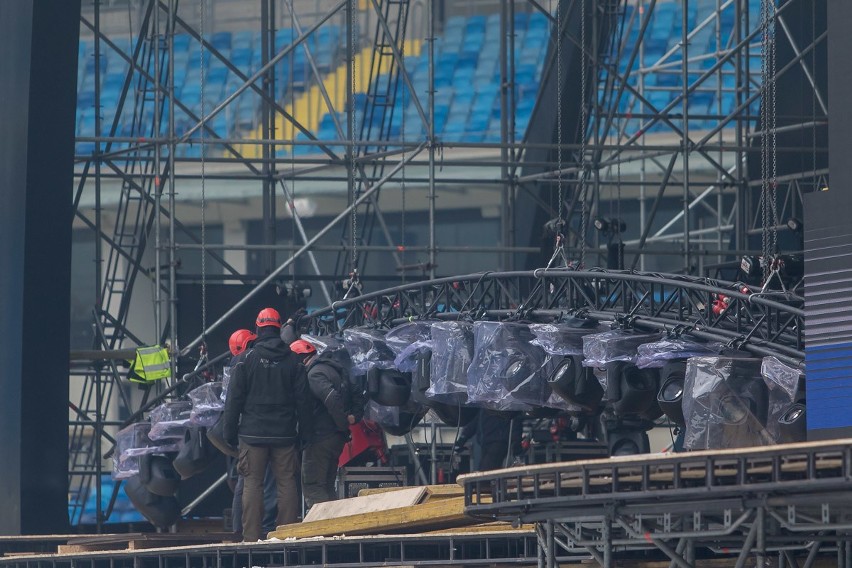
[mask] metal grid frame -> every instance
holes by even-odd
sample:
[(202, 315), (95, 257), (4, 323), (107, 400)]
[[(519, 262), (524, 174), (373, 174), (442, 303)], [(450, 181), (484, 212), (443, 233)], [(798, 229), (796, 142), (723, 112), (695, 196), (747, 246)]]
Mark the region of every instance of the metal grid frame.
[[(644, 65), (644, 34), (658, 2), (645, 7), (640, 37), (633, 47), (621, 40), (614, 59), (596, 51), (594, 39), (583, 55), (593, 86), (587, 104), (590, 126), (586, 135), (549, 148), (571, 152), (574, 161), (558, 172), (552, 159), (543, 174), (522, 175), (527, 146), (515, 128), (515, 38), (513, 24), (518, 2), (501, 0), (501, 143), (448, 143), (434, 132), (434, 100), (436, 23), (431, 9), (427, 12), (426, 38), (430, 87), (424, 102), (413, 96), (428, 135), (403, 144), (349, 129), (344, 139), (321, 143), (281, 105), (274, 92), (274, 65), (300, 47), (312, 59), (306, 38), (335, 15), (345, 14), (348, 45), (354, 46), (354, 0), (337, 1), (294, 41), (277, 53), (267, 50), (260, 68), (250, 75), (231, 63), (179, 13), (178, 0), (143, 0), (142, 21), (129, 53), (124, 53), (101, 28), (101, 0), (93, 0), (93, 16), (83, 15), (81, 25), (93, 34), (95, 59), (110, 48), (130, 65), (118, 105), (134, 104), (134, 136), (118, 136), (119, 111), (111, 124), (104, 125), (100, 112), (95, 113), (95, 137), (77, 139), (94, 145), (92, 153), (76, 156), (75, 218), (95, 233), (96, 288), (93, 318), (98, 327), (96, 350), (111, 350), (143, 342), (127, 323), (133, 284), (140, 277), (150, 280), (156, 292), (155, 329), (176, 348), (176, 253), (179, 246), (200, 248), (202, 239), (178, 219), (176, 197), (178, 183), (199, 179), (198, 159), (178, 157), (177, 148), (190, 143), (222, 148), (230, 157), (206, 158), (218, 169), (207, 174), (208, 179), (263, 181), (263, 216), (267, 243), (241, 246), (243, 250), (292, 251), (288, 259), (257, 280), (241, 274), (220, 253), (225, 247), (205, 246), (205, 252), (235, 281), (256, 284), (255, 292), (270, 284), (301, 256), (311, 256), (320, 238), (339, 225), (345, 227), (351, 212), (370, 208), (369, 222), (382, 226), (380, 189), (400, 184), (402, 171), (420, 169), (407, 180), (425, 187), (428, 194), (429, 244), (419, 250), (428, 255), (428, 273), (434, 277), (440, 254), (501, 252), (505, 268), (511, 268), (513, 253), (536, 251), (513, 243), (512, 205), (531, 182), (554, 185), (557, 179), (590, 172), (590, 202), (581, 203), (575, 186), (567, 210), (567, 222), (583, 226), (577, 211), (585, 210), (589, 219), (607, 202), (607, 188), (638, 189), (642, 224), (639, 239), (626, 241), (627, 252), (636, 254), (633, 266), (642, 266), (650, 254), (680, 254), (687, 273), (695, 260), (749, 252), (748, 235), (763, 230), (751, 205), (753, 193), (762, 181), (749, 179), (745, 159), (756, 150), (749, 142), (759, 135), (747, 108), (763, 94), (748, 65), (756, 36), (749, 28), (748, 3), (744, 0), (718, 0), (716, 13), (690, 30), (684, 18), (679, 64), (674, 49), (653, 65)], [(439, 247), (436, 201), (441, 187), (470, 182), (454, 172), (485, 164), (499, 169), (499, 175), (481, 184), (501, 188), (501, 222), (503, 241), (499, 247)], [(350, 205), (314, 235), (302, 234), (302, 245), (276, 245), (274, 231), (276, 187), (297, 179), (338, 182), (351, 191)], [(176, 95), (173, 62), (174, 33), (183, 30), (243, 81), (241, 86), (214, 107), (203, 121)], [(80, 369), (87, 398), (71, 405), (80, 420), (72, 421), (72, 444), (100, 456), (109, 405), (115, 390), (126, 400), (117, 368), (99, 353)], [(759, 349), (759, 339), (778, 347), (789, 359), (798, 359), (801, 352), (800, 300), (790, 297), (794, 310), (738, 296), (735, 290), (724, 288), (748, 321), (724, 336), (728, 340), (746, 339), (747, 348)], [(708, 118), (691, 114), (687, 99), (716, 80), (717, 92), (731, 63), (736, 77), (737, 108), (726, 114), (717, 109), (718, 126), (696, 138), (689, 121)], [(217, 134), (208, 122), (248, 90), (262, 98), (262, 140), (230, 139)], [(693, 77), (703, 57), (688, 52), (693, 34), (715, 21), (718, 36), (723, 10), (734, 7), (736, 26), (725, 47), (716, 51), (717, 63)], [(412, 86), (399, 50), (405, 27), (393, 30), (385, 2), (373, 1), (367, 7), (403, 83)], [(662, 109), (650, 104), (644, 79), (654, 71), (679, 72), (683, 78), (679, 96)], [(827, 171), (808, 171), (781, 179), (784, 211), (799, 212), (802, 191), (824, 186)], [(824, 112), (824, 99), (808, 69), (808, 59), (827, 34), (821, 33), (808, 45), (794, 46), (796, 57), (777, 72), (773, 82), (794, 68), (804, 68)], [(606, 19), (619, 19), (630, 0), (587, 3), (591, 33)], [(121, 180), (121, 199), (112, 231), (105, 225), (101, 186), (108, 180)], [(277, 169), (276, 147), (312, 145), (324, 153), (321, 157), (291, 158), (298, 170)], [(73, 466), (69, 474), (82, 495), (101, 474), (100, 459), (89, 459)], [(679, 185), (685, 207), (656, 231), (652, 230), (661, 200)], [(399, 246), (386, 233), (387, 247), (352, 241), (340, 247), (347, 254), (357, 247), (366, 253), (391, 254), (394, 266), (400, 267)], [(276, 113), (291, 122), (309, 141), (279, 140), (272, 135)], [(445, 150), (481, 148), (500, 153), (498, 159), (470, 160)], [(277, 6), (275, 0), (263, 0), (263, 38), (267, 44)], [(181, 136), (176, 135), (175, 113), (179, 108), (197, 123)], [(365, 255), (339, 267), (341, 274), (316, 276), (328, 283), (357, 268)], [(775, 18), (782, 35), (795, 44), (783, 18), (788, 1), (780, 3)], [(261, 145), (264, 157), (248, 159), (240, 154), (239, 144)], [(636, 291), (632, 276), (615, 277), (625, 298)], [(798, 128), (824, 127), (825, 119), (816, 115), (802, 118)], [(665, 124), (669, 137), (651, 137), (646, 132), (655, 123)], [(95, 107), (101, 108), (100, 65), (95, 65)], [(538, 1), (529, 0), (523, 5), (545, 13), (554, 25), (554, 15)], [(645, 323), (664, 327), (683, 320), (645, 317)], [(619, 58), (641, 61), (638, 69), (617, 70)], [(91, 213), (80, 209), (81, 198), (93, 192), (95, 206)], [(155, 266), (144, 266), (143, 255), (154, 240)], [(625, 126), (632, 117), (645, 121), (639, 130), (630, 134)], [(658, 191), (649, 211), (644, 191), (655, 185)], [(712, 181), (691, 173), (701, 169), (697, 161), (713, 172)], [(144, 123), (144, 104), (153, 104), (153, 123)], [(203, 335), (179, 350), (184, 356), (200, 343)], [(582, 1), (565, 1), (567, 12), (580, 10)], [(624, 96), (630, 99), (630, 115), (618, 111)], [(639, 167), (632, 179), (621, 176), (621, 168)], [(195, 245), (177, 245), (177, 234), (184, 233)], [(734, 233), (735, 248), (724, 248), (723, 239)], [(654, 244), (680, 242), (679, 252)], [(602, 252), (601, 241), (593, 239), (590, 251)], [(678, 102), (683, 106), (680, 125), (674, 116)], [(132, 89), (147, 94), (129, 103)], [(692, 304), (691, 313), (699, 313), (709, 304)], [(635, 87), (628, 82), (631, 72), (641, 77)], [(571, 255), (580, 252), (576, 242), (567, 246)], [(580, 38), (569, 32), (566, 39), (576, 45)], [(733, 145), (722, 137), (733, 129)], [(619, 135), (604, 136), (614, 124)], [(345, 156), (334, 151), (332, 147), (345, 147)], [(345, 111), (354, 112), (351, 95)], [(228, 314), (204, 330), (219, 326)], [(709, 317), (704, 323), (721, 330)], [(702, 227), (691, 223), (700, 214)], [(681, 222), (682, 230), (667, 232)], [(604, 304), (603, 312), (618, 311)]]
[(848, 521), (852, 496), (848, 490), (852, 449), (848, 440), (723, 451), (708, 451), (660, 456), (647, 456), (517, 468), (469, 475), (459, 479), (465, 487), (466, 513), (482, 518), (535, 523), (546, 566), (558, 566), (556, 557), (564, 551), (585, 550), (603, 567), (613, 566), (617, 553), (627, 550), (656, 549), (671, 560), (670, 566), (693, 567), (702, 547), (716, 554), (737, 555), (735, 565), (740, 568), (754, 554), (758, 566), (765, 565), (773, 555), (781, 565), (812, 566), (820, 554), (836, 552), (839, 566), (845, 566), (849, 559), (848, 532), (852, 526)]

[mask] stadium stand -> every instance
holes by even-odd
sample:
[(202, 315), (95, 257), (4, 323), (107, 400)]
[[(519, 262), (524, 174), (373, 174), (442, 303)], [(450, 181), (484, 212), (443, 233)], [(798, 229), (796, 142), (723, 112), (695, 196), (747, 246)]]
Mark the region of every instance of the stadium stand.
[[(448, 17), (435, 44), (435, 133), (446, 142), (498, 142), (500, 138), (499, 54), (493, 46), (499, 45), (499, 14)], [(680, 93), (682, 79), (677, 45), (681, 38), (682, 14), (680, 1), (665, 0), (658, 2), (644, 44), (642, 58), (636, 61), (628, 83), (641, 86), (651, 106), (662, 109)], [(199, 44), (183, 33), (174, 36), (176, 98), (197, 116), (201, 115), (201, 74), (204, 69), (204, 109), (208, 112), (241, 85), (240, 79), (207, 50), (202, 63)], [(275, 66), (275, 87), (279, 102), (321, 141), (339, 140), (334, 118), (326, 112), (322, 94), (303, 49), (296, 49)], [(521, 12), (515, 15), (516, 137), (522, 137), (533, 111), (549, 40), (549, 24), (545, 14)], [(691, 55), (701, 59), (690, 79), (714, 65), (734, 36), (734, 6), (723, 9), (717, 30), (716, 0), (689, 2), (688, 25), (693, 30), (690, 43)], [(331, 24), (320, 27), (308, 43), (326, 90), (336, 109), (345, 109), (347, 81), (343, 30)], [(697, 117), (689, 123), (692, 129), (710, 128), (735, 107), (735, 80), (733, 63), (724, 66), (720, 86), (715, 76), (689, 96), (689, 108)], [(232, 138), (262, 138), (259, 128), (260, 96), (249, 90), (208, 123), (218, 136)], [(373, 113), (373, 127), (388, 121), (390, 139), (419, 140), (426, 134), (409, 91), (401, 82), (394, 101), (381, 113)], [(95, 132), (95, 64), (92, 40), (83, 40), (79, 51), (77, 135), (91, 138)], [(105, 44), (100, 58), (102, 130), (106, 133), (113, 121), (129, 66), (125, 59)], [(259, 32), (245, 30), (236, 32), (220, 31), (208, 36), (213, 47), (247, 75), (258, 69), (260, 60)], [(152, 97), (136, 75), (116, 132), (118, 136), (140, 135), (138, 125), (153, 123)], [(428, 57), (420, 40), (406, 40), (405, 65), (411, 75), (413, 88), (425, 105), (428, 83)], [(618, 69), (625, 73), (632, 47), (639, 37), (641, 3), (625, 5), (620, 26), (626, 27)], [(363, 96), (368, 92), (372, 47), (363, 47), (356, 55), (356, 92)], [(275, 129), (281, 139), (303, 141), (309, 138), (278, 116)], [(633, 96), (623, 96), (620, 111), (646, 115), (651, 111)], [(608, 132), (632, 134), (642, 129), (646, 119), (634, 118)], [(174, 118), (179, 136), (198, 122), (180, 109)], [(274, 43), (279, 50), (293, 42), (294, 30), (286, 28), (277, 30)], [(180, 145), (182, 156), (200, 157), (201, 145)], [(243, 145), (237, 148), (247, 158), (260, 155), (257, 146)], [(357, 132), (362, 128), (361, 119), (366, 97), (357, 97)], [(130, 53), (134, 46), (130, 38), (114, 40), (120, 50)], [(750, 63), (752, 76), (759, 74), (759, 53), (754, 53)], [(318, 152), (313, 146), (295, 146), (296, 155)], [(77, 153), (91, 152), (94, 144), (80, 142)], [(661, 121), (645, 130), (652, 133), (668, 129)], [(337, 118), (345, 133), (346, 114), (338, 113)], [(757, 13), (760, 0), (749, 0), (750, 9)], [(278, 156), (289, 155), (290, 147), (279, 147)], [(163, 105), (163, 131), (169, 110)], [(387, 64), (383, 64), (380, 73), (388, 73)]]

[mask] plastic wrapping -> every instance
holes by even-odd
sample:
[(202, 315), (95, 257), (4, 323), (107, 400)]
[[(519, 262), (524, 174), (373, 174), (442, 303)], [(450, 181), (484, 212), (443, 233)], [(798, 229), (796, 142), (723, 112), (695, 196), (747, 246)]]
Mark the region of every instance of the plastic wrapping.
[(230, 381), (231, 377), (231, 367), (226, 365), (223, 369), (222, 388), (220, 395), (220, 397), (223, 403), (226, 401)]
[(377, 329), (358, 328), (344, 330), (344, 343), (351, 359), (351, 374), (355, 376), (366, 374), (371, 368), (390, 369), (394, 367), (393, 363), (395, 355), (385, 340), (385, 332)]
[(222, 382), (213, 382), (203, 384), (189, 392), (188, 395), (192, 404), (192, 409), (190, 415), (190, 424), (197, 426), (202, 426), (209, 427), (215, 424), (224, 409), (224, 404), (221, 397), (222, 387)]
[(436, 322), (431, 326), (432, 352), (430, 367), (430, 384), (425, 393), (427, 398), (454, 405), (463, 404), (467, 399), (467, 373), (473, 357), (474, 347), (473, 325), (467, 322), (449, 321), (451, 322)]
[(600, 333), (583, 336), (583, 354), (585, 359), (582, 365), (592, 367), (602, 367), (608, 362), (621, 361), (635, 363), (638, 356), (637, 348), (642, 344), (658, 341), (662, 336), (658, 333), (642, 333), (630, 330), (613, 330)]
[(140, 457), (147, 454), (171, 452), (179, 449), (179, 443), (160, 444), (149, 437), (149, 433), (151, 429), (151, 424), (147, 422), (138, 422), (130, 425), (119, 431), (115, 436), (116, 443), (113, 455), (113, 467), (112, 478), (117, 479), (126, 479), (139, 473), (140, 467)]
[(521, 324), (480, 321), (474, 323), (474, 356), (468, 371), (468, 403), (498, 411), (525, 410), (545, 405), (551, 394), (542, 369), (546, 358), (544, 350), (531, 342), (534, 337), (527, 325)]
[(686, 359), (693, 357), (718, 355), (725, 349), (725, 345), (717, 342), (702, 343), (682, 338), (665, 338), (658, 341), (639, 345), (637, 349), (638, 355), (636, 362), (638, 368), (662, 368), (668, 360), (679, 359)]
[(150, 414), (151, 429), (148, 435), (153, 440), (179, 439), (182, 440), (189, 422), (192, 409), (192, 403), (188, 401), (177, 401), (165, 403), (153, 409)]
[(431, 339), (417, 341), (405, 347), (394, 359), (394, 366), (401, 372), (414, 372), (418, 369), (419, 360), (431, 352), (433, 343)]
[(573, 324), (560, 323), (552, 324), (530, 324), (529, 328), (535, 337), (531, 343), (540, 347), (547, 353), (551, 355), (583, 355), (583, 336), (603, 332), (604, 328), (594, 320), (582, 320), (573, 317), (572, 322), (578, 322)]
[(690, 450), (717, 449), (770, 445), (775, 441), (766, 428), (768, 401), (768, 390), (761, 376), (761, 360), (724, 357), (693, 357), (687, 363), (682, 407), (686, 424), (684, 443), (684, 448)]
[(399, 426), (399, 417), (400, 407), (396, 406), (387, 406), (381, 405), (370, 399), (365, 408), (364, 415), (364, 419), (372, 421), (377, 423), (384, 428), (390, 426)]
[(782, 439), (781, 427), (778, 421), (796, 400), (802, 373), (800, 369), (785, 364), (773, 356), (769, 356), (762, 359), (761, 373), (769, 391), (769, 406), (767, 416), (767, 430), (777, 443), (786, 443), (806, 440)]
[(312, 344), (317, 350), (318, 356), (329, 350), (336, 351), (345, 349), (342, 339), (336, 336), (315, 336), (307, 334), (302, 334), (300, 338)]
[(412, 321), (398, 326), (388, 331), (384, 338), (386, 343), (397, 357), (408, 347), (413, 343), (427, 341), (431, 340), (431, 328), (432, 322), (426, 321)]

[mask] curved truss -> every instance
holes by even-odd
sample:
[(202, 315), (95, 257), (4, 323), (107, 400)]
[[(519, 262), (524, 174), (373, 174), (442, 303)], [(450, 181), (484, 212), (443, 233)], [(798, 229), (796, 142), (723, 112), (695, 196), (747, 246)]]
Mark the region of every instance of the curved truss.
[[(539, 270), (523, 272), (490, 272), (431, 280), (392, 288), (336, 302), (331, 306), (312, 313), (308, 327), (313, 333), (331, 333), (354, 326), (392, 327), (415, 318), (458, 319), (543, 319), (579, 312), (622, 326), (668, 330), (674, 333), (688, 332), (698, 337), (725, 342), (760, 356), (774, 355), (789, 363), (799, 365), (803, 364), (803, 298), (787, 293), (764, 292), (744, 284), (666, 274), (654, 274), (625, 271), (585, 270)], [(726, 309), (713, 308), (721, 301), (726, 303)]]

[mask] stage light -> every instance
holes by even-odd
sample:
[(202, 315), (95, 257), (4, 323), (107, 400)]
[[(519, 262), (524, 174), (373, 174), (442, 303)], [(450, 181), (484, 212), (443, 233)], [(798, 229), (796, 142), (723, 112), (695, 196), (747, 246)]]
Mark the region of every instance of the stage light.
[(379, 405), (401, 407), (408, 402), (411, 394), (412, 380), (410, 373), (402, 373), (393, 369), (379, 369), (374, 367), (367, 372), (367, 395)]
[(681, 428), (685, 428), (685, 419), (682, 406), (683, 397), (685, 386), (686, 361), (673, 361), (666, 364), (661, 373), (661, 386), (657, 396), (657, 401), (663, 413), (667, 416), (669, 420)]
[(646, 454), (650, 452), (650, 444), (648, 436), (646, 432), (640, 429), (620, 428), (607, 432), (607, 444), (610, 456), (626, 456), (631, 455)]
[(154, 526), (163, 529), (172, 525), (181, 517), (181, 510), (176, 498), (172, 496), (161, 496), (153, 493), (147, 489), (138, 476), (132, 476), (125, 481), (124, 489), (134, 507)]
[(184, 443), (174, 460), (172, 465), (182, 479), (187, 479), (202, 472), (213, 462), (216, 457), (213, 446), (206, 435), (206, 428), (200, 427), (187, 428), (184, 439)]
[(162, 455), (157, 455), (147, 454), (140, 457), (140, 464), (139, 479), (144, 486), (146, 490), (156, 495), (165, 497), (174, 496), (179, 488), (180, 478), (172, 464), (171, 459)]
[(594, 219), (593, 224), (596, 230), (610, 235), (614, 235), (622, 233), (626, 230), (626, 223), (622, 220), (618, 218), (605, 218), (599, 217)]
[(634, 364), (620, 361), (607, 364), (607, 400), (611, 402), (613, 411), (618, 416), (636, 416), (651, 420), (659, 417), (662, 413), (656, 403), (658, 373), (656, 369), (638, 369)]
[(779, 438), (778, 443), (788, 443), (801, 442), (807, 440), (806, 417), (806, 405), (802, 402), (795, 402), (789, 406), (778, 420), (779, 426)]
[(582, 407), (590, 412), (597, 410), (604, 393), (603, 389), (593, 373), (593, 369), (581, 366), (582, 356), (566, 356), (558, 365), (548, 379), (548, 383), (553, 392), (568, 402)]

